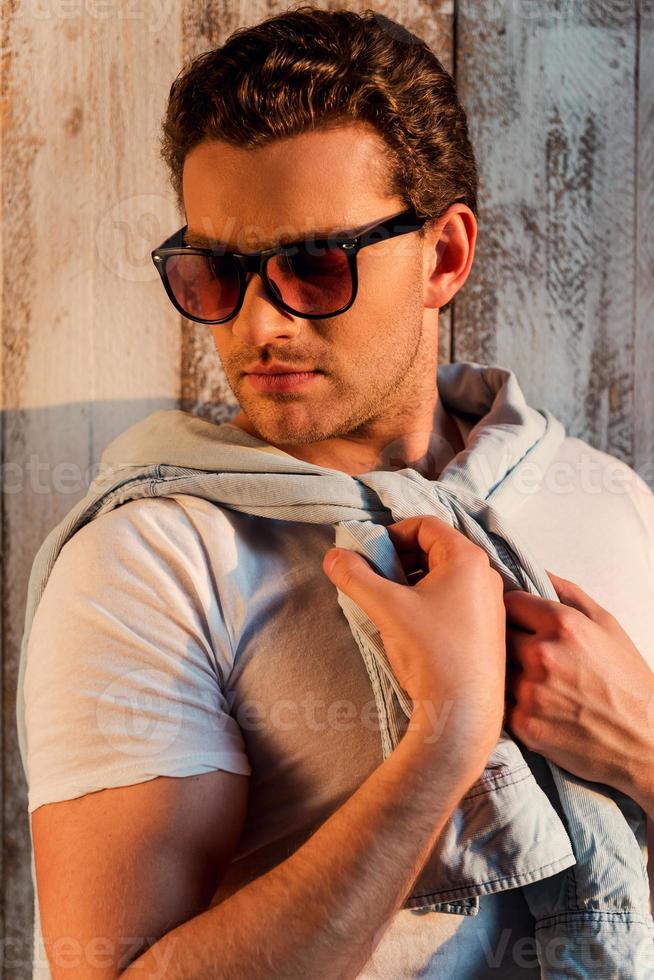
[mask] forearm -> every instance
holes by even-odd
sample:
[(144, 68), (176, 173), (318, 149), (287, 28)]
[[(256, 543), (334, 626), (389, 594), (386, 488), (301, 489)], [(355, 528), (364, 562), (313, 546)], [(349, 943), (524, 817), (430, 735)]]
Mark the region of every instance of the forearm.
[(390, 918), (403, 904), (446, 821), (480, 771), (457, 772), (455, 747), (440, 739), (440, 745), (426, 745), (420, 732), (409, 730), (394, 751), (340, 808), (291, 857), (222, 902), (167, 933), (121, 975), (137, 979), (154, 974), (163, 958), (167, 963), (166, 980), (219, 977), (225, 980), (247, 976), (262, 978), (312, 978), (323, 980), (356, 977), (380, 940)]

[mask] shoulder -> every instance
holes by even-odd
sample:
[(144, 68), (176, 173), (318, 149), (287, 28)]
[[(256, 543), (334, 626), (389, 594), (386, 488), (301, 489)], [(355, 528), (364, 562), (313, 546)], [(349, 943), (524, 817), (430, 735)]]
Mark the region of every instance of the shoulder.
[(575, 582), (616, 617), (654, 666), (654, 500), (654, 494), (641, 475), (624, 461), (575, 437), (566, 437), (553, 458), (529, 488), (526, 483), (524, 494), (512, 513), (505, 513), (507, 522), (545, 568)]
[(121, 541), (134, 543), (147, 534), (152, 544), (158, 539), (161, 543), (182, 537), (189, 538), (196, 537), (210, 526), (223, 529), (229, 527), (229, 520), (225, 509), (203, 498), (187, 494), (173, 494), (159, 497), (140, 497), (121, 504), (91, 520), (78, 530), (65, 544), (66, 549), (72, 542), (83, 540), (87, 546), (92, 543), (113, 541), (117, 546)]
[(555, 513), (560, 517), (572, 515), (583, 523), (601, 516), (625, 522), (638, 533), (639, 540), (644, 544), (644, 537), (654, 541), (654, 493), (637, 471), (617, 457), (596, 448), (578, 437), (566, 437), (555, 454), (544, 467), (524, 465), (524, 475), (518, 473), (516, 481), (518, 496), (515, 511), (517, 519), (523, 520), (523, 510), (528, 519), (532, 516), (531, 511), (535, 508), (546, 514)]
[(63, 546), (53, 566), (34, 616), (31, 633), (42, 636), (44, 631), (65, 629), (67, 624), (80, 637), (84, 623), (97, 634), (122, 629), (142, 641), (149, 639), (159, 645), (159, 632), (169, 644), (175, 639), (180, 649), (202, 649), (210, 656), (219, 651), (222, 673), (231, 668), (233, 644), (231, 620), (232, 590), (227, 587), (230, 573), (237, 564), (234, 532), (227, 511), (204, 499), (183, 494), (157, 498), (141, 498), (129, 501), (95, 518), (78, 530)]
[[(223, 679), (233, 664), (231, 629), (221, 591), (219, 571), (231, 567), (219, 552), (221, 541), (226, 540), (225, 554), (230, 555), (229, 537), (220, 532), (230, 527), (222, 511), (203, 500), (179, 496), (162, 498), (146, 498), (129, 501), (91, 520), (69, 538), (56, 558), (35, 612), (29, 636), (27, 673), (33, 678), (41, 671), (52, 639), (59, 645), (58, 670), (67, 671), (75, 658), (85, 666), (98, 661), (94, 651), (100, 646), (117, 651), (117, 656), (156, 661), (168, 656), (171, 666), (174, 658), (178, 671), (191, 660), (199, 671), (210, 667)], [(215, 533), (209, 545), (204, 528), (211, 520)]]
[(601, 450), (576, 437), (567, 437), (562, 444), (558, 453), (545, 474), (545, 490), (553, 497), (570, 497), (574, 511), (582, 518), (585, 510), (593, 518), (603, 515), (634, 534), (643, 551), (644, 560), (651, 563), (654, 545), (654, 493), (639, 472), (618, 457)]
[(232, 520), (225, 509), (205, 499), (185, 494), (178, 494), (165, 497), (149, 497), (130, 500), (94, 518), (77, 530), (64, 544), (54, 564), (50, 577), (55, 580), (62, 578), (80, 580), (92, 570), (94, 579), (129, 569), (131, 574), (153, 574), (201, 572), (214, 575), (217, 568), (229, 568), (233, 560), (235, 534)]
[(653, 496), (652, 492), (638, 472), (618, 457), (593, 446), (581, 438), (568, 436), (563, 441), (553, 462), (561, 467), (568, 467), (571, 472), (578, 474), (583, 487), (597, 494), (603, 492), (631, 495), (640, 493), (644, 490), (646, 494)]

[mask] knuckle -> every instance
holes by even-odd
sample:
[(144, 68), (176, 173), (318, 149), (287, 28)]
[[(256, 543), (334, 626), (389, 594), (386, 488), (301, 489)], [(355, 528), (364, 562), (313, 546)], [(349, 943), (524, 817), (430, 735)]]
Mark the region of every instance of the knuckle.
[(490, 566), (490, 557), (486, 550), (468, 539), (466, 539), (469, 548), (479, 560), (482, 564)]
[(602, 606), (597, 605), (594, 611), (594, 616), (596, 623), (605, 629), (609, 630), (622, 629), (617, 618)]
[(465, 537), (460, 544), (460, 554), (462, 558), (481, 570), (489, 570), (494, 571), (491, 566), (489, 556), (486, 551)]
[(521, 707), (517, 707), (513, 712), (512, 723), (515, 733), (525, 744), (529, 749), (537, 749), (542, 743), (542, 722), (538, 717)]
[(523, 726), (525, 743), (531, 748), (537, 748), (543, 744), (542, 735), (543, 731), (541, 719), (532, 714), (527, 714), (524, 720)]
[(557, 662), (556, 652), (552, 645), (540, 641), (530, 643), (528, 648), (529, 652), (528, 655), (532, 666), (536, 668), (541, 672), (545, 679), (549, 678), (554, 672), (556, 668)]
[(521, 683), (519, 689), (519, 695), (518, 699), (521, 706), (524, 711), (531, 714), (537, 709), (538, 695), (536, 685), (528, 679), (524, 678)]
[(534, 636), (530, 634), (521, 635), (516, 640), (520, 655), (520, 659), (523, 667), (527, 671), (531, 671), (534, 665), (535, 656), (534, 655)]
[(346, 560), (342, 560), (342, 565), (340, 569), (340, 579), (339, 586), (344, 591), (348, 591), (351, 587), (355, 578), (352, 567)]
[(562, 605), (556, 609), (554, 616), (555, 618), (555, 634), (557, 638), (563, 641), (571, 641), (577, 638), (578, 634), (578, 616), (572, 608)]
[(534, 718), (537, 720), (544, 717), (546, 708), (545, 701), (544, 690), (542, 685), (538, 683), (532, 683), (529, 690), (528, 701), (530, 712), (530, 717)]

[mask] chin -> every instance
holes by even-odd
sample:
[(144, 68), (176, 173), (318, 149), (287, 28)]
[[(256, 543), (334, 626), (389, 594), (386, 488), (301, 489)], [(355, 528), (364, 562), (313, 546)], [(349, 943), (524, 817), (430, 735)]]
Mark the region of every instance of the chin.
[(259, 421), (254, 417), (251, 424), (256, 428), (263, 440), (275, 444), (283, 444), (288, 446), (309, 444), (325, 440), (332, 436), (332, 429), (319, 426), (309, 419), (301, 420), (296, 423), (291, 422), (287, 419), (275, 419), (268, 417)]

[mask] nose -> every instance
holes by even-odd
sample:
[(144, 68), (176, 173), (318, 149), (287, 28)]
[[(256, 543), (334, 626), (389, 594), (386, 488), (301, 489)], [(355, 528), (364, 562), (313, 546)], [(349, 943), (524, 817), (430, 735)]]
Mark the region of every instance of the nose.
[[(255, 272), (248, 272), (246, 278), (246, 288), (241, 309), (231, 322), (232, 334), (247, 346), (261, 346), (277, 340), (291, 339), (298, 335), (301, 328), (301, 320), (284, 310), (278, 308), (272, 301), (266, 290), (261, 276)], [(271, 283), (273, 289), (279, 294), (277, 288)]]

